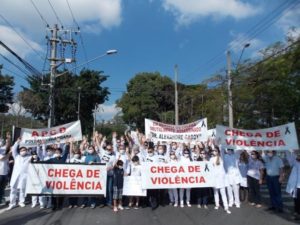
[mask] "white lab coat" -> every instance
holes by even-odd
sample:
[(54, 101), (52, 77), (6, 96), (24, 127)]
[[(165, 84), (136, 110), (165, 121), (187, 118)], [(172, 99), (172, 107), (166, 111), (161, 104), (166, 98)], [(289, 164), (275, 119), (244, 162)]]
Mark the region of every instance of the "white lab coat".
[(229, 184), (232, 185), (236, 184), (240, 184), (242, 180), (242, 176), (241, 176), (238, 164), (238, 158), (235, 154), (229, 155), (230, 154), (225, 154), (223, 157), (224, 162), (224, 166)]
[(215, 188), (218, 188), (216, 189), (227, 187), (229, 184), (224, 167), (224, 164), (222, 159), (220, 156), (220, 163), (218, 166), (216, 163), (217, 158), (218, 157), (214, 156), (210, 158), (210, 162), (212, 162), (214, 169), (214, 176), (213, 178), (215, 182)]
[(292, 166), (292, 170), (289, 177), (286, 189), (286, 192), (290, 194), (293, 198), (296, 198), (297, 190), (297, 188), (300, 188), (300, 162), (297, 161), (295, 156), (288, 153), (287, 158), (289, 162), (290, 166)]
[(31, 160), (31, 155), (22, 156), (18, 153), (17, 148), (18, 150), (18, 142), (17, 142), (13, 145), (12, 150), (12, 155), (14, 159), (14, 165), (13, 172), (11, 177), (10, 186), (19, 189), (24, 189), (26, 188), (26, 184), (28, 168), (29, 164)]

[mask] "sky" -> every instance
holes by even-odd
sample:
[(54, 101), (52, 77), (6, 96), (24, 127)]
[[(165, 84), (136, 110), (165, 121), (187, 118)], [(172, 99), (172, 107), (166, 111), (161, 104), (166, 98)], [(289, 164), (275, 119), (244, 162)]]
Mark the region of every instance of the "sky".
[[(242, 60), (251, 59), (259, 59), (260, 55), (259, 51), (271, 44), (278, 41), (284, 41), (288, 32), (294, 37), (300, 36), (300, 0), (295, 0), (187, 0), (1, 0), (0, 17), (0, 40), (7, 45), (28, 62), (40, 71), (49, 69), (49, 62), (44, 60), (47, 53), (47, 48), (45, 36), (50, 34), (46, 27), (47, 23), (51, 27), (55, 24), (63, 25), (65, 29), (76, 29), (78, 23), (81, 35), (73, 35), (78, 44), (76, 55), (77, 65), (100, 55), (111, 49), (119, 50), (117, 54), (105, 56), (91, 63), (85, 64), (84, 67), (95, 70), (101, 70), (110, 77), (102, 84), (108, 87), (111, 93), (109, 100), (99, 107), (98, 119), (109, 120), (120, 110), (116, 108), (115, 103), (126, 90), (126, 85), (138, 72), (159, 72), (174, 79), (174, 67), (177, 63), (179, 70), (179, 82), (186, 84), (198, 84), (226, 67), (226, 51), (231, 50), (233, 66), (237, 63), (245, 44), (250, 43), (249, 47), (245, 49)], [(15, 79), (15, 93), (21, 90), (21, 86), (27, 86), (24, 73), (0, 56), (0, 64), (4, 65), (3, 73), (13, 75)], [(13, 56), (0, 46), (0, 53), (16, 64), (22, 66)], [(67, 65), (68, 69), (75, 65)], [(72, 17), (71, 10), (74, 16), (76, 23)]]

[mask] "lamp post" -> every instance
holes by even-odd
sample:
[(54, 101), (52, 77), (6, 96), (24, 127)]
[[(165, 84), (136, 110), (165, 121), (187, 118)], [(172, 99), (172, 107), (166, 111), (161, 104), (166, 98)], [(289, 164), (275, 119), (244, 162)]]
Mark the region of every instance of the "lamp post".
[[(55, 78), (59, 77), (68, 73), (68, 72), (83, 66), (89, 63), (108, 55), (112, 55), (117, 53), (118, 51), (114, 49), (113, 50), (109, 50), (107, 51), (103, 54), (89, 60), (72, 68), (71, 69), (59, 74), (54, 73), (55, 69), (61, 64), (56, 65), (56, 64), (51, 67), (51, 79), (50, 86), (51, 92), (50, 90), (49, 105), (50, 110), (49, 114), (48, 125), (49, 129), (53, 124), (54, 118), (55, 113), (54, 115), (54, 86)], [(78, 112), (78, 118), (79, 116), (79, 110)], [(68, 62), (67, 60), (66, 62)]]
[(81, 94), (81, 87), (78, 87), (78, 92), (79, 90), (78, 97), (78, 110), (77, 108), (78, 118), (76, 119), (80, 120), (80, 108)]
[[(228, 92), (228, 108), (229, 126), (231, 128), (233, 128), (233, 122), (234, 124), (233, 117), (233, 104), (232, 95), (232, 91), (231, 86), (232, 88), (231, 68), (231, 58), (230, 51), (227, 51), (227, 76), (228, 82), (227, 86)], [(240, 56), (238, 62), (236, 69), (237, 70), (238, 70), (239, 64), (245, 49), (246, 48), (250, 46), (250, 43), (248, 43), (244, 45)]]
[(179, 118), (178, 111), (178, 92), (177, 87), (178, 71), (178, 65), (175, 65), (174, 69), (175, 71), (175, 124), (177, 127)]

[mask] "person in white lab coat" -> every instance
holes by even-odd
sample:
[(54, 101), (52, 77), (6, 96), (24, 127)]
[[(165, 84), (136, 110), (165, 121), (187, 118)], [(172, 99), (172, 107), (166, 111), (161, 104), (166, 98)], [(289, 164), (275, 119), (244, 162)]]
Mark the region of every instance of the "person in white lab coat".
[[(186, 193), (186, 203), (188, 207), (191, 207), (190, 200), (191, 192), (191, 188), (180, 188), (179, 192), (180, 196), (180, 207), (183, 208), (184, 206), (184, 198), (183, 200), (184, 194), (184, 190)], [(186, 147), (183, 151), (183, 156), (181, 156), (179, 161), (182, 163), (187, 163), (192, 161), (191, 159), (191, 155), (190, 150)]]
[(225, 211), (229, 214), (231, 214), (228, 207), (228, 203), (226, 194), (226, 190), (225, 190), (228, 185), (228, 181), (227, 179), (223, 161), (220, 155), (220, 151), (216, 145), (212, 151), (213, 155), (210, 159), (210, 162), (212, 162), (214, 169), (214, 173), (215, 185), (214, 189), (215, 209), (218, 210), (220, 205), (219, 200), (219, 192), (220, 192), (222, 199), (223, 204)]
[(25, 192), (27, 177), (28, 166), (32, 158), (28, 151), (26, 147), (20, 147), (18, 153), (19, 142), (20, 144), (21, 139), (19, 138), (15, 143), (12, 148), (12, 155), (14, 159), (15, 163), (14, 162), (14, 167), (10, 183), (11, 188), (10, 197), (10, 203), (8, 208), (7, 209), (9, 210), (15, 207), (16, 207), (16, 203), (18, 190), (19, 190), (19, 206), (21, 207), (25, 207)]
[(239, 160), (239, 155), (234, 153), (233, 149), (227, 149), (227, 151), (224, 155), (224, 150), (221, 150), (222, 154), (222, 157), (224, 161), (224, 166), (229, 184), (226, 188), (227, 190), (229, 204), (229, 208), (233, 206), (234, 203), (237, 208), (240, 208), (240, 201), (239, 194), (240, 184), (242, 179), (239, 168), (238, 164)]

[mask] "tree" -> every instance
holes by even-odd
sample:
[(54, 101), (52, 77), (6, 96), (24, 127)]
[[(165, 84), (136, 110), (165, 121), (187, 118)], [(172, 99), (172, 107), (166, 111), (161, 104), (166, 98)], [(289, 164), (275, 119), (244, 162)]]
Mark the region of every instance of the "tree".
[[(91, 70), (83, 69), (78, 76), (74, 74), (68, 73), (55, 79), (55, 89), (54, 99), (55, 121), (55, 125), (66, 123), (77, 120), (78, 115), (77, 113), (79, 92), (78, 87), (80, 87), (81, 94), (80, 96), (81, 100), (80, 109), (80, 118), (84, 132), (90, 133), (92, 129), (93, 119), (92, 111), (96, 104), (101, 104), (108, 99), (109, 92), (107, 87), (101, 87), (102, 83), (107, 79), (107, 76), (103, 75), (103, 72)], [(19, 95), (23, 106), (36, 118), (45, 122), (47, 121), (49, 112), (48, 108), (49, 96), (49, 90), (41, 85), (42, 81), (40, 77), (33, 75), (29, 77), (28, 76), (29, 88), (25, 88)], [(43, 81), (43, 83), (49, 83), (50, 74), (48, 74)]]
[(117, 102), (118, 107), (122, 108), (123, 114), (123, 118), (126, 123), (132, 126), (134, 125), (142, 129), (144, 128), (144, 118), (150, 118), (154, 120), (159, 120), (163, 117), (163, 115), (169, 111), (174, 110), (174, 85), (172, 81), (169, 77), (165, 76), (161, 76), (158, 72), (154, 73), (140, 73), (130, 80), (127, 86), (127, 91)]
[(0, 113), (6, 113), (9, 109), (10, 108), (6, 105), (13, 103), (13, 94), (14, 78), (11, 76), (6, 75), (2, 75), (2, 71), (1, 70), (3, 66), (1, 64), (0, 66)]

